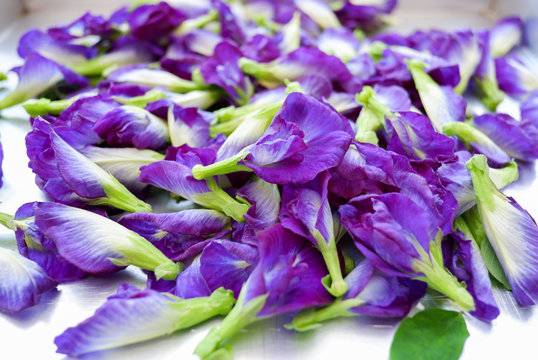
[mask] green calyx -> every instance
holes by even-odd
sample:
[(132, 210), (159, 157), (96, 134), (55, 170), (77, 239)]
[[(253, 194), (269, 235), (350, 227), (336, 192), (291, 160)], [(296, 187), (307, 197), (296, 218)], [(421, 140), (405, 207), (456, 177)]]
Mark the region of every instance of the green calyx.
[(152, 206), (139, 199), (133, 194), (122, 184), (110, 174), (106, 173), (108, 175), (106, 181), (102, 184), (106, 197), (97, 198), (87, 202), (91, 205), (107, 205), (131, 212), (152, 212)]
[(494, 197), (499, 197), (508, 201), (504, 195), (499, 191), (489, 176), (489, 167), (487, 164), (487, 158), (483, 155), (474, 155), (465, 165), (471, 176), (473, 185), (479, 206), (485, 206), (490, 211), (495, 211), (495, 202)]
[(459, 308), (463, 311), (471, 311), (475, 309), (475, 305), (474, 300), (470, 293), (466, 290), (465, 283), (460, 283), (455, 276), (444, 267), (441, 246), (442, 233), (440, 231), (436, 240), (430, 242), (429, 249), (431, 254), (427, 254), (425, 250), (418, 244), (416, 248), (420, 255), (420, 259), (414, 259), (411, 265), (414, 271), (423, 274), (414, 278), (414, 279), (423, 281), (427, 283), (429, 287), (445, 295)]
[(124, 105), (137, 106), (135, 107), (145, 108), (149, 102), (157, 101), (158, 100), (167, 98), (167, 95), (161, 91), (156, 89), (152, 89), (147, 92), (143, 95), (128, 98), (119, 96), (112, 96), (113, 99), (120, 103)]
[(341, 317), (350, 317), (358, 315), (348, 310), (361, 305), (365, 302), (357, 298), (343, 300), (338, 299), (332, 303), (332, 304), (320, 309), (316, 309), (310, 308), (302, 311), (295, 316), (291, 322), (285, 325), (285, 329), (294, 330), (301, 332), (312, 330), (322, 326), (321, 322)]
[(343, 278), (335, 240), (333, 236), (327, 243), (317, 228), (314, 232), (313, 236), (316, 241), (317, 247), (322, 255), (326, 264), (329, 274), (322, 279), (322, 283), (328, 292), (335, 297), (341, 297), (348, 291), (348, 285)]
[(18, 92), (16, 88), (14, 91), (8, 94), (2, 99), (0, 101), (0, 110), (6, 109), (19, 104), (31, 97), (26, 94), (26, 93), (19, 91)]
[(207, 13), (196, 18), (184, 20), (174, 31), (174, 35), (178, 36), (182, 36), (195, 29), (203, 28), (206, 25), (214, 21), (218, 20), (218, 12), (214, 9), (210, 9)]
[(241, 291), (236, 304), (218, 327), (213, 327), (206, 336), (197, 346), (194, 353), (204, 360), (211, 359), (215, 359), (214, 354), (221, 351), (226, 340), (234, 335), (240, 330), (258, 319), (255, 317), (265, 304), (268, 294), (258, 296), (245, 303), (245, 286)]
[(202, 193), (194, 195), (193, 201), (198, 204), (205, 207), (218, 210), (231, 217), (238, 222), (242, 223), (245, 222), (244, 216), (252, 204), (240, 197), (234, 199), (221, 188), (218, 185), (212, 176), (205, 180), (210, 192)]
[(450, 122), (443, 125), (442, 130), (443, 134), (450, 136), (456, 136), (467, 145), (474, 143), (481, 144), (491, 144), (490, 147), (498, 147), (488, 136), (478, 129), (469, 123), (465, 122)]
[(385, 117), (393, 118), (394, 114), (390, 109), (390, 108), (378, 100), (372, 87), (368, 86), (364, 86), (360, 93), (356, 94), (356, 101), (363, 106), (363, 107), (356, 122), (357, 126), (356, 140), (359, 142), (370, 143), (376, 145), (378, 144), (378, 139), (376, 133), (376, 131), (385, 125)]
[(242, 171), (247, 171), (251, 172), (253, 170), (243, 165), (237, 163), (242, 160), (249, 154), (248, 150), (244, 149), (244, 150), (231, 157), (209, 165), (204, 166), (202, 165), (195, 165), (192, 169), (192, 174), (195, 179), (200, 180), (213, 176), (218, 175), (223, 175), (235, 172)]
[(64, 110), (70, 106), (81, 97), (76, 96), (71, 98), (59, 100), (52, 100), (44, 98), (38, 99), (32, 99), (28, 100), (22, 104), (23, 107), (30, 116), (34, 117), (41, 116), (49, 114), (54, 115), (58, 115)]
[(17, 227), (15, 223), (14, 222), (14, 216), (12, 215), (0, 212), (0, 224), (9, 229), (15, 231), (17, 230)]
[(116, 250), (123, 256), (120, 258), (108, 258), (115, 266), (124, 266), (133, 265), (143, 269), (153, 271), (157, 279), (175, 280), (184, 268), (183, 263), (175, 263), (166, 256), (150, 242), (136, 233), (129, 230), (127, 246), (123, 246)]
[(260, 80), (277, 83), (281, 83), (282, 79), (281, 79), (274, 75), (274, 69), (270, 64), (260, 63), (248, 58), (239, 58), (238, 65), (243, 73), (254, 77)]
[(475, 77), (475, 81), (478, 86), (478, 94), (480, 99), (489, 111), (494, 112), (496, 111), (498, 105), (503, 101), (505, 96), (504, 92), (500, 90), (497, 82), (495, 78), (486, 77), (482, 79)]

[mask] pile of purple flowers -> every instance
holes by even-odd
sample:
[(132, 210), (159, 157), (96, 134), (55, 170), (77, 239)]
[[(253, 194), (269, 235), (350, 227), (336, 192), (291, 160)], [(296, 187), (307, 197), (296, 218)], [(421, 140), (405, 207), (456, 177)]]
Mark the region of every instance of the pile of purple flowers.
[[(251, 322), (284, 313), (296, 314), (286, 327), (302, 332), (319, 326), (322, 321), (346, 315), (404, 318), (429, 289), (445, 295), (452, 307), (489, 323), (499, 315), (490, 280), (511, 291), (522, 307), (538, 302), (538, 228), (531, 216), (500, 190), (518, 179), (518, 163), (538, 159), (538, 69), (531, 51), (536, 24), (509, 17), (488, 30), (418, 31), (407, 36), (377, 31), (396, 4), (394, 0), (364, 7), (347, 0), (332, 7), (322, 0), (224, 2), (212, 0), (174, 7), (164, 1), (120, 9), (108, 18), (86, 14), (69, 25), (27, 32), (20, 40), (18, 52), (25, 63), (14, 70), (19, 76), (18, 86), (0, 101), (1, 110), (21, 103), (31, 117), (32, 130), (26, 137), (29, 165), (50, 201), (23, 204), (13, 216), (2, 214), (0, 222), (15, 231), (20, 255), (0, 248), (0, 309), (12, 313), (39, 303), (40, 293), (89, 275), (115, 273), (132, 264), (144, 270), (148, 279), (146, 290), (123, 284), (91, 317), (55, 338), (58, 352), (76, 356), (150, 339), (195, 325), (217, 315), (226, 315), (219, 326), (212, 329), (194, 351), (203, 359), (230, 357), (227, 340)], [(161, 192), (187, 204), (184, 211), (154, 214), (150, 205)], [(505, 96), (521, 101), (520, 119), (495, 111)], [(480, 99), (487, 111), (480, 112), (466, 103), (471, 97)]]

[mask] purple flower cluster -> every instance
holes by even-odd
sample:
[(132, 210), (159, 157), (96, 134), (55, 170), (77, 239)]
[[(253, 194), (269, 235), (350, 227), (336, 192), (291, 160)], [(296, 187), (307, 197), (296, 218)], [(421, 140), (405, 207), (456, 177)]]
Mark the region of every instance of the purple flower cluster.
[[(460, 310), (488, 323), (499, 315), (489, 275), (501, 276), (522, 306), (538, 303), (538, 227), (529, 214), (499, 190), (517, 179), (517, 162), (538, 159), (538, 75), (530, 68), (523, 24), (518, 18), (505, 19), (490, 30), (418, 31), (408, 36), (383, 32), (366, 38), (395, 7), (396, 1), (379, 1), (377, 5), (359, 5), (344, 0), (334, 10), (321, 0), (227, 2), (216, 0), (176, 8), (165, 2), (120, 9), (108, 19), (87, 14), (69, 25), (41, 31), (33, 30), (21, 37), (18, 51), (25, 63), (16, 70), (20, 84), (0, 102), (0, 110), (21, 103), (31, 116), (32, 131), (25, 137), (30, 166), (49, 201), (22, 205), (13, 217), (2, 213), (1, 222), (15, 231), (20, 255), (0, 250), (0, 270), (9, 280), (0, 285), (0, 310), (17, 311), (39, 302), (39, 295), (60, 283), (95, 274), (110, 274), (132, 264), (144, 270), (148, 278), (146, 290), (124, 284), (90, 318), (55, 338), (58, 352), (76, 356), (149, 339), (189, 327), (217, 315), (227, 315), (219, 326), (212, 329), (194, 351), (202, 360), (226, 352), (225, 341), (251, 322), (286, 312), (296, 315), (286, 328), (304, 331), (318, 327), (322, 321), (341, 316), (405, 317), (428, 289), (438, 292)], [(494, 111), (505, 95), (523, 99), (519, 118)], [(187, 205), (179, 212), (151, 212), (159, 193)], [(477, 114), (466, 102), (473, 96), (481, 99), (490, 112)], [(485, 261), (485, 249), (494, 250)]]

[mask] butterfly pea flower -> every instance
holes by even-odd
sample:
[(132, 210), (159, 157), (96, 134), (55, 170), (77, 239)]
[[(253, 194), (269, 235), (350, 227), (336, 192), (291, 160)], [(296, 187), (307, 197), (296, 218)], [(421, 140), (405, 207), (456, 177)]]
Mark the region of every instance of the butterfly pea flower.
[(259, 63), (251, 59), (243, 58), (239, 59), (239, 66), (244, 73), (252, 76), (258, 79), (262, 85), (271, 88), (284, 84), (285, 80), (294, 81), (304, 75), (312, 73), (323, 75), (332, 81), (337, 82), (343, 82), (351, 80), (352, 75), (341, 60), (335, 56), (326, 54), (321, 50), (314, 48), (301, 47), (296, 50), (279, 58), (276, 62), (270, 63)]
[(528, 121), (519, 121), (506, 114), (496, 113), (498, 114), (485, 114), (475, 117), (472, 124), (479, 129), (493, 141), (511, 157), (519, 160), (528, 161), (535, 160), (538, 156), (538, 128)]
[(491, 321), (499, 315), (500, 311), (493, 296), (492, 287), (488, 271), (481, 254), (480, 249), (469, 228), (464, 219), (460, 217), (455, 220), (455, 227), (459, 230), (450, 235), (450, 239), (445, 239), (443, 243), (443, 256), (445, 260), (445, 266), (461, 281), (465, 281), (469, 292), (473, 297), (477, 308), (469, 314), (483, 321)]
[(6, 95), (0, 102), (0, 110), (14, 106), (38, 95), (47, 90), (61, 81), (63, 81), (70, 86), (77, 87), (83, 87), (88, 85), (88, 80), (65, 67), (36, 53), (31, 53), (26, 57), (23, 65), (15, 70), (19, 77), (19, 82), (15, 89)]
[(424, 159), (431, 159), (442, 162), (454, 158), (455, 141), (445, 135), (436, 132), (428, 118), (424, 115), (413, 112), (400, 112), (399, 115), (392, 118), (386, 123), (389, 137), (387, 149), (406, 156), (411, 159), (423, 160)]
[(323, 172), (311, 181), (300, 185), (290, 184), (284, 185), (282, 192), (282, 205), (280, 213), (280, 218), (282, 226), (307, 239), (321, 252), (331, 277), (324, 280), (324, 284), (333, 296), (339, 297), (345, 294), (347, 290), (347, 283), (344, 281), (334, 232), (333, 217), (328, 199), (328, 183), (330, 176), (328, 172)]
[(178, 277), (176, 281), (175, 294), (180, 297), (186, 299), (204, 296), (208, 296), (216, 289), (221, 287), (232, 291), (235, 297), (239, 295), (241, 288), (253, 270), (258, 261), (258, 254), (255, 247), (248, 245), (225, 240), (214, 240), (205, 247), (202, 252)]
[(388, 191), (391, 189), (396, 190), (397, 186), (393, 174), (394, 163), (391, 154), (385, 150), (373, 144), (353, 142), (349, 147), (343, 159), (339, 165), (330, 170), (331, 176), (328, 185), (330, 193), (345, 199), (350, 199), (365, 193), (371, 193), (380, 194)]
[(222, 87), (237, 104), (243, 105), (248, 103), (249, 99), (253, 92), (253, 86), (248, 76), (245, 76), (239, 67), (238, 62), (242, 55), (241, 50), (227, 41), (223, 41), (216, 46), (213, 55), (206, 58), (204, 62), (200, 65), (200, 70), (206, 84), (214, 84)]
[(399, 193), (388, 193), (381, 195), (370, 195), (360, 196), (352, 200), (347, 204), (340, 207), (341, 221), (353, 238), (358, 249), (378, 268), (387, 274), (419, 280), (426, 282), (428, 286), (444, 294), (463, 311), (470, 311), (475, 310), (474, 300), (466, 289), (464, 284), (460, 283), (444, 266), (441, 248), (441, 242), (442, 234), (437, 225), (438, 221), (432, 214), (407, 196)]
[[(465, 166), (466, 162), (473, 156), (467, 151), (459, 151), (454, 154), (458, 157), (456, 161), (448, 162), (443, 163), (436, 171), (443, 184), (454, 196), (458, 203), (458, 207), (456, 211), (456, 217), (461, 215), (476, 205), (476, 197), (472, 183), (471, 177)], [(518, 165), (514, 162), (509, 162), (502, 168), (490, 168), (489, 171), (491, 179), (499, 189), (503, 188), (514, 182), (518, 179)]]
[(209, 296), (190, 299), (182, 299), (170, 294), (164, 293), (149, 289), (139, 289), (132, 285), (121, 283), (115, 295), (111, 296), (96, 310), (94, 314), (74, 327), (70, 327), (53, 339), (59, 353), (77, 357), (93, 352), (111, 349), (171, 334), (181, 329), (185, 329), (218, 315), (225, 315), (230, 311), (235, 301), (231, 292), (221, 288), (216, 290)]
[(133, 146), (139, 149), (158, 149), (163, 147), (167, 144), (169, 137), (169, 132), (166, 123), (146, 110), (134, 106), (124, 105), (116, 108), (105, 115), (94, 124), (93, 130), (110, 145)]
[(11, 313), (18, 312), (39, 303), (42, 294), (56, 287), (57, 283), (36, 263), (11, 250), (0, 248), (0, 272), (2, 279), (0, 286), (0, 311)]
[(426, 288), (425, 284), (417, 281), (387, 275), (375, 269), (368, 259), (364, 260), (346, 276), (345, 280), (349, 287), (347, 293), (340, 299), (325, 307), (316, 310), (308, 309), (301, 312), (294, 317), (291, 323), (285, 325), (286, 328), (302, 332), (315, 329), (321, 326), (321, 322), (340, 317), (348, 317), (360, 315), (393, 318), (406, 316), (414, 304), (424, 295)]
[(513, 295), (522, 306), (528, 306), (536, 303), (538, 296), (538, 289), (534, 280), (536, 277), (537, 261), (531, 254), (535, 253), (538, 246), (538, 227), (529, 213), (520, 207), (514, 199), (507, 197), (497, 189), (496, 185), (490, 180), (486, 157), (482, 155), (475, 155), (467, 163), (467, 168), (471, 175), (477, 199), (480, 216), (488, 240), (497, 256), (512, 290)]
[(479, 42), (475, 33), (469, 29), (465, 29), (451, 33), (435, 30), (427, 32), (418, 32), (410, 36), (411, 46), (422, 50), (427, 50), (434, 55), (438, 56), (445, 59), (452, 64), (458, 65), (460, 77), (460, 81), (454, 89), (457, 94), (462, 94), (465, 90), (480, 60)]
[(475, 151), (485, 155), (493, 162), (499, 164), (504, 164), (511, 161), (511, 157), (479, 128), (471, 124), (463, 122), (453, 122), (443, 125), (442, 129), (444, 134), (448, 136), (456, 136), (467, 145)]
[(45, 236), (38, 226), (35, 223), (35, 210), (38, 202), (23, 204), (15, 213), (12, 223), (14, 227), (18, 250), (21, 255), (38, 264), (46, 273), (51, 278), (57, 282), (62, 282), (76, 280), (84, 277), (86, 273), (60, 255), (54, 241), (50, 238)]
[(391, 13), (396, 6), (397, 2), (396, 0), (384, 0), (362, 4), (351, 0), (345, 0), (341, 8), (334, 10), (338, 18), (343, 25), (348, 28), (359, 28), (367, 30), (377, 27), (383, 24), (383, 19), (384, 15)]
[(344, 118), (329, 106), (309, 96), (296, 92), (288, 95), (282, 107), (265, 132), (253, 145), (248, 146), (232, 157), (207, 166), (194, 166), (192, 173), (195, 178), (200, 179), (215, 175), (251, 169), (261, 178), (266, 181), (277, 184), (294, 183), (302, 183), (312, 180), (321, 172), (338, 165), (344, 156), (350, 142), (353, 133), (347, 119)]
[(165, 160), (156, 162), (141, 168), (141, 175), (139, 179), (141, 181), (169, 191), (204, 207), (221, 211), (235, 220), (239, 222), (244, 222), (243, 215), (247, 212), (249, 205), (234, 199), (219, 186), (214, 178), (211, 177), (205, 180), (198, 180), (192, 177), (192, 169), (195, 165), (202, 164), (208, 164), (214, 161), (216, 155), (214, 149), (201, 149), (191, 148), (187, 145), (183, 145), (177, 148), (170, 147), (167, 151), (167, 156)]
[(182, 93), (187, 93), (194, 90), (198, 90), (206, 87), (206, 85), (199, 85), (192, 81), (183, 79), (165, 70), (157, 68), (151, 68), (146, 65), (141, 65), (137, 64), (133, 65), (124, 66), (112, 71), (107, 77), (110, 81), (121, 83), (135, 84), (152, 88), (157, 87), (163, 87), (173, 92)]
[(166, 257), (162, 252), (141, 236), (106, 217), (89, 211), (56, 203), (37, 203), (35, 210), (35, 223), (42, 233), (53, 240), (61, 256), (87, 273), (96, 274), (108, 273), (119, 270), (124, 266), (133, 265), (155, 272), (156, 278), (175, 279), (181, 270), (181, 266)]
[(161, 55), (161, 50), (153, 44), (137, 38), (131, 35), (125, 35), (120, 37), (113, 42), (109, 51), (94, 57), (85, 62), (76, 64), (71, 67), (74, 71), (85, 76), (102, 76), (107, 69), (132, 64), (144, 63), (153, 61), (156, 57)]
[(259, 319), (284, 313), (303, 309), (309, 307), (326, 305), (332, 302), (332, 298), (322, 285), (321, 279), (327, 275), (327, 271), (320, 253), (305, 239), (284, 228), (280, 224), (276, 224), (270, 228), (258, 234), (259, 245), (258, 250), (260, 259), (241, 290), (236, 304), (218, 327), (214, 327), (198, 345), (194, 353), (202, 358), (206, 358), (221, 347), (224, 341), (249, 324)]
[(269, 62), (274, 60), (281, 56), (281, 51), (279, 45), (280, 43), (276, 37), (271, 37), (261, 34), (256, 34), (241, 47), (241, 50), (245, 57), (250, 58), (256, 61), (261, 62)]
[(113, 176), (128, 189), (139, 194), (147, 185), (137, 180), (140, 175), (140, 168), (151, 163), (164, 159), (164, 155), (149, 149), (123, 148), (104, 148), (88, 145), (81, 149), (80, 152), (93, 162), (108, 172)]
[(523, 38), (524, 26), (523, 21), (518, 17), (508, 17), (501, 20), (490, 29), (489, 46), (492, 56), (495, 58), (507, 55), (513, 48), (521, 44)]
[(174, 213), (161, 213), (159, 214), (140, 212), (123, 216), (118, 222), (127, 228), (137, 233), (149, 241), (170, 258), (177, 261), (184, 258), (186, 251), (194, 245), (211, 238), (229, 225), (230, 221), (229, 217), (219, 211), (206, 209), (189, 209)]
[(46, 31), (48, 35), (57, 40), (69, 42), (78, 42), (82, 39), (93, 36), (98, 36), (107, 39), (111, 36), (115, 35), (115, 30), (113, 27), (117, 24), (118, 16), (121, 11), (120, 9), (119, 12), (114, 13), (108, 20), (98, 15), (93, 15), (89, 12), (84, 14), (67, 25), (50, 27)]
[(38, 186), (56, 201), (67, 204), (80, 205), (108, 205), (131, 212), (151, 210), (151, 206), (140, 200), (130, 192), (115, 178), (110, 174), (67, 143), (55, 132), (45, 120), (38, 118), (34, 120), (34, 130), (26, 136), (27, 153), (30, 160), (29, 166), (36, 175), (36, 182)]
[(131, 32), (136, 37), (157, 42), (166, 36), (182, 22), (188, 17), (177, 9), (164, 2), (160, 2), (156, 4), (147, 4), (139, 6), (130, 13), (127, 19)]
[(411, 106), (411, 102), (407, 93), (404, 89), (397, 86), (376, 86), (375, 89), (370, 86), (364, 86), (361, 91), (356, 96), (356, 101), (362, 105), (362, 109), (357, 120), (357, 130), (355, 138), (358, 142), (365, 142), (377, 145), (379, 141), (375, 132), (386, 125), (385, 117), (392, 118), (396, 117), (395, 111), (409, 110)]
[(450, 122), (461, 121), (465, 121), (466, 101), (459, 95), (449, 86), (439, 86), (424, 70), (424, 63), (419, 62), (412, 60), (407, 60), (408, 68), (412, 76), (422, 104), (436, 131), (441, 132), (443, 125)]
[(83, 97), (76, 100), (71, 105), (61, 112), (59, 116), (51, 125), (56, 133), (63, 139), (64, 139), (72, 146), (79, 149), (87, 145), (94, 145), (102, 142), (102, 138), (95, 132), (93, 128), (96, 122), (105, 115), (119, 106), (119, 103), (105, 95), (95, 95), (97, 96)]
[(216, 10), (218, 14), (218, 18), (220, 25), (220, 34), (225, 39), (231, 40), (237, 44), (241, 45), (246, 41), (245, 24), (245, 18), (238, 12), (233, 10), (232, 3), (228, 7), (228, 3), (221, 0), (212, 1), (212, 5)]
[(98, 51), (96, 47), (90, 47), (71, 43), (65, 40), (59, 40), (48, 34), (36, 29), (27, 32), (20, 38), (17, 50), (18, 54), (21, 58), (25, 58), (32, 53), (36, 53), (50, 60), (67, 67), (71, 67), (85, 62), (89, 59), (97, 55)]

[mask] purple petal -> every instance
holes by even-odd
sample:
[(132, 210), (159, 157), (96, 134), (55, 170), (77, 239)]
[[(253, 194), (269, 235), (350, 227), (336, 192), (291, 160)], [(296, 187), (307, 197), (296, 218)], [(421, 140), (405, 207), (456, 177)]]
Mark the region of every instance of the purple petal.
[(506, 114), (485, 114), (474, 118), (473, 124), (484, 133), (511, 157), (521, 160), (530, 161), (538, 158), (538, 129), (533, 126), (525, 126), (530, 124), (518, 121)]
[(18, 312), (24, 309), (39, 303), (41, 294), (57, 286), (56, 282), (48, 276), (42, 268), (35, 263), (16, 253), (6, 249), (0, 248), (0, 267), (2, 270), (2, 282), (0, 286), (0, 310), (8, 312)]
[(512, 96), (518, 97), (538, 89), (538, 76), (530, 69), (523, 64), (519, 59), (514, 56), (507, 56), (495, 59), (496, 74), (500, 89)]
[(247, 281), (245, 290), (246, 294), (245, 302), (265, 293), (269, 294), (264, 307), (257, 316), (268, 316), (291, 311), (299, 310), (308, 307), (326, 305), (333, 300), (321, 283), (321, 279), (327, 275), (327, 270), (320, 253), (304, 239), (285, 229), (280, 224), (276, 224), (270, 228), (258, 234), (260, 261)]
[(455, 144), (454, 140), (446, 136), (435, 131), (430, 121), (426, 116), (412, 112), (400, 112), (400, 116), (390, 120), (387, 124), (390, 139), (386, 149), (406, 156), (412, 159), (422, 160), (427, 158), (439, 161), (443, 161), (454, 158), (454, 150)]
[(143, 109), (133, 106), (125, 105), (112, 110), (96, 122), (93, 129), (100, 136), (106, 140), (108, 144), (112, 146), (117, 145), (127, 146), (131, 145), (139, 149), (158, 149), (163, 147), (167, 142), (169, 136), (167, 127), (164, 121), (160, 119)]
[(169, 34), (174, 29), (183, 21), (186, 19), (186, 15), (174, 8), (164, 1), (156, 4), (149, 4), (138, 6), (135, 10), (131, 12), (127, 20), (130, 26), (132, 34), (137, 37), (148, 40), (153, 40)]
[[(314, 99), (299, 93), (291, 93), (286, 99), (280, 111), (274, 119), (263, 137), (250, 148), (251, 154), (245, 158), (244, 163), (255, 171), (257, 175), (266, 181), (273, 183), (281, 184), (290, 182), (301, 183), (312, 180), (319, 173), (340, 163), (351, 140), (352, 132), (349, 122), (329, 106)], [(278, 135), (282, 128), (294, 134), (292, 138), (278, 139)]]
[(256, 179), (238, 190), (237, 195), (243, 197), (249, 201), (252, 205), (244, 216), (247, 223), (255, 229), (260, 230), (266, 229), (274, 224), (278, 221), (278, 217), (280, 206), (280, 193), (277, 186), (266, 182), (260, 179)]
[(363, 196), (353, 199), (346, 205), (340, 206), (341, 222), (353, 238), (357, 247), (376, 267), (389, 274), (406, 277), (413, 273), (411, 266), (412, 259), (420, 257), (415, 246), (421, 246), (428, 253), (430, 239), (435, 235), (436, 229), (431, 227), (431, 215), (406, 196), (398, 193), (391, 193), (375, 196)]
[(485, 263), (480, 254), (480, 250), (473, 240), (466, 240), (461, 233), (457, 232), (451, 235), (454, 241), (449, 243), (445, 239), (443, 250), (447, 252), (443, 254), (445, 261), (445, 266), (457, 277), (459, 281), (465, 281), (467, 290), (474, 298), (476, 309), (469, 313), (481, 320), (490, 321), (496, 318), (500, 312), (493, 295), (491, 283)]

